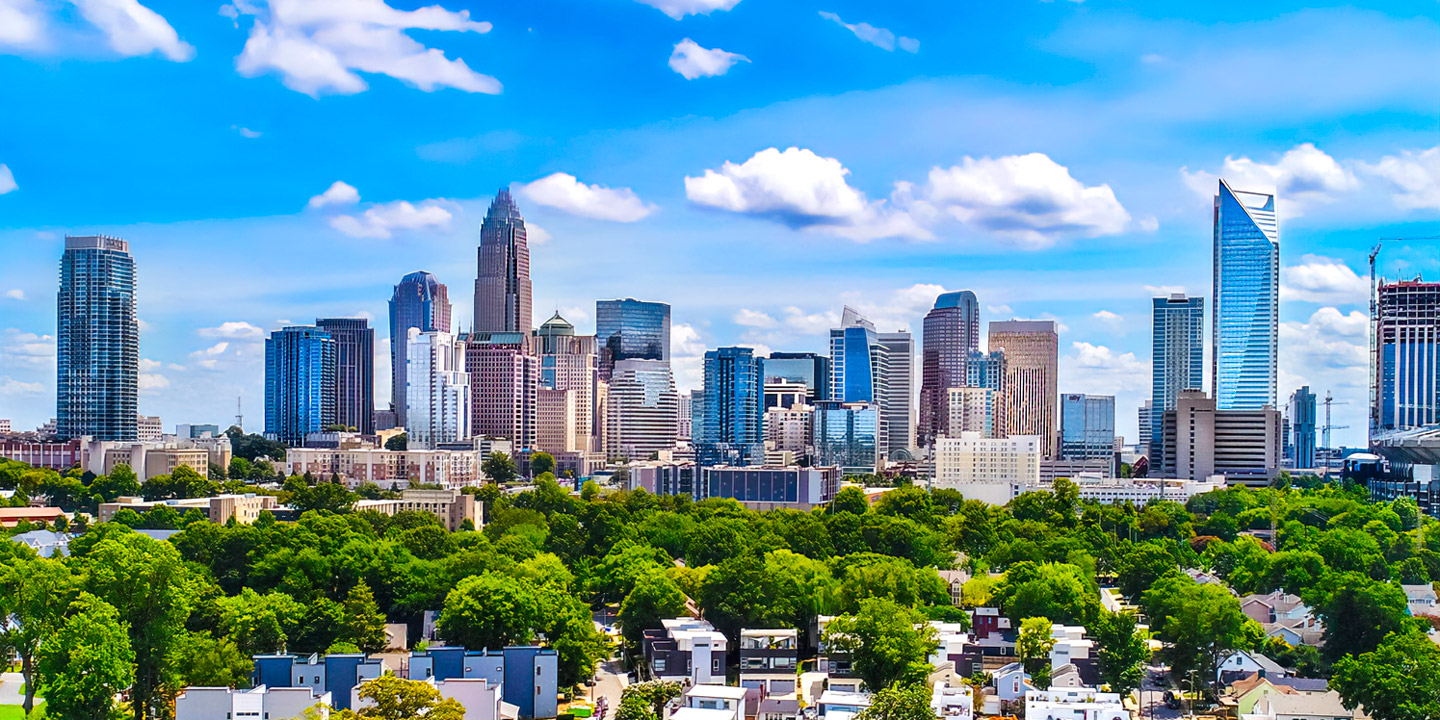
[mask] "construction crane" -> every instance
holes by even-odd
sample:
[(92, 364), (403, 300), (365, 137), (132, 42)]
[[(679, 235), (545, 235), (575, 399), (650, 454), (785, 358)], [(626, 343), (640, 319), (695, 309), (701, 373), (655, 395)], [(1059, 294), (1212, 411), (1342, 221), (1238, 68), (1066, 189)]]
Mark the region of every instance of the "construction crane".
[(1350, 404), (1347, 402), (1334, 400), (1331, 392), (1327, 390), (1326, 396), (1324, 400), (1325, 412), (1325, 423), (1323, 427), (1322, 444), (1327, 450), (1331, 448), (1331, 433), (1332, 429), (1347, 429), (1351, 426), (1336, 426), (1332, 425), (1331, 412), (1332, 405), (1339, 405)]

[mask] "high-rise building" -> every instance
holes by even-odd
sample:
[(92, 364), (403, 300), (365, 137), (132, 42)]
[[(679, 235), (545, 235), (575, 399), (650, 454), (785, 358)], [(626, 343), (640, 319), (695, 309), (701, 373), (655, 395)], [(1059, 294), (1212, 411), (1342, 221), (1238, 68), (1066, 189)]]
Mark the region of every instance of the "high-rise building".
[[(574, 327), (557, 313), (540, 327), (532, 338), (531, 351), (540, 357), (540, 411), (537, 415), (539, 448), (548, 452), (599, 451), (598, 440), (603, 430), (603, 416), (597, 412), (598, 370), (594, 336), (578, 336), (574, 334)], [(560, 418), (555, 414), (560, 405), (571, 413), (558, 428), (552, 425)], [(554, 447), (556, 437), (564, 437), (578, 446), (561, 448)], [(557, 394), (569, 395), (571, 399), (564, 399)]]
[(899, 458), (896, 453), (903, 453), (907, 458), (915, 443), (914, 342), (910, 332), (879, 333), (878, 339), (886, 354), (886, 394), (881, 405), (887, 436), (886, 444), (892, 457)]
[(355, 428), (359, 433), (370, 434), (374, 432), (374, 332), (366, 318), (331, 318), (316, 320), (316, 327), (329, 333), (335, 342), (337, 361), (335, 390), (336, 396), (336, 423)]
[(1153, 411), (1153, 400), (1147, 400), (1137, 410), (1138, 432), (1137, 453), (1148, 458), (1159, 458), (1159, 444), (1152, 441), (1155, 418)]
[(670, 361), (670, 345), (671, 313), (669, 304), (627, 299), (596, 301), (596, 342), (598, 347), (600, 378), (606, 381), (612, 376), (615, 363), (629, 359)]
[(336, 354), (335, 342), (327, 332), (311, 326), (291, 326), (272, 332), (265, 344), (265, 433), (283, 443), (295, 446), (302, 445), (307, 433), (320, 432), (335, 422), (336, 412), (335, 402)]
[(763, 409), (767, 410), (774, 408), (789, 408), (793, 406), (809, 404), (809, 389), (804, 383), (770, 377), (765, 380), (764, 387)]
[(704, 359), (704, 415), (700, 426), (701, 434), (694, 439), (700, 465), (744, 465), (763, 462), (762, 404), (763, 380), (761, 368), (762, 360), (754, 356), (753, 349), (748, 347), (727, 347), (705, 352)]
[(1218, 410), (1215, 402), (1202, 391), (1182, 391), (1175, 410), (1166, 411), (1163, 418), (1165, 438), (1164, 453), (1160, 467), (1161, 477), (1204, 481), (1215, 475), (1223, 475), (1228, 482), (1259, 486), (1266, 486), (1278, 475), (1281, 451), (1281, 416), (1277, 410), (1267, 407), (1257, 410)]
[(692, 396), (694, 392), (685, 392), (678, 395), (677, 441), (690, 441), (693, 437), (694, 414), (693, 416), (694, 403)]
[(881, 409), (873, 403), (842, 403), (831, 400), (815, 405), (812, 420), (812, 445), (814, 453), (813, 466), (839, 467), (844, 475), (867, 474), (874, 473), (880, 468), (884, 455), (884, 437), (881, 431)]
[(406, 275), (395, 287), (389, 305), (391, 372), (391, 407), (395, 416), (395, 427), (406, 427), (405, 406), (407, 402), (406, 373), (408, 329), (415, 328), (423, 332), (451, 332), (451, 305), (448, 299), (448, 289), (432, 273), (417, 271)]
[(1041, 438), (1031, 435), (1018, 435), (1005, 438), (985, 438), (974, 432), (961, 432), (958, 437), (938, 437), (934, 445), (935, 473), (933, 487), (957, 489), (968, 499), (977, 499), (992, 504), (1001, 505), (1009, 502), (1013, 494), (1012, 485), (1039, 484), (1042, 457)]
[(990, 322), (988, 346), (991, 351), (1003, 351), (1006, 364), (1004, 434), (1009, 435), (1039, 436), (1042, 454), (1047, 458), (1055, 456), (1057, 402), (1058, 334), (1056, 323), (1051, 320), (1016, 320)]
[(887, 350), (881, 345), (874, 325), (857, 311), (847, 306), (842, 315), (841, 327), (830, 330), (831, 366), (831, 400), (844, 403), (855, 403), (859, 402), (881, 404), (887, 389), (885, 384), (889, 377)]
[(979, 337), (980, 329), (978, 300), (973, 292), (967, 290), (941, 294), (923, 320), (920, 399), (917, 438), (919, 446), (930, 447), (934, 437), (946, 434), (949, 415), (949, 388), (968, 386), (966, 365), (972, 353), (979, 351)]
[(1212, 352), (1212, 395), (1219, 410), (1256, 410), (1277, 405), (1278, 309), (1279, 303), (1279, 228), (1274, 195), (1233, 190), (1222, 178), (1214, 203), (1214, 242)]
[(479, 332), (515, 332), (529, 334), (533, 328), (530, 262), (525, 223), (508, 189), (502, 188), (491, 205), (481, 226), (481, 241), (477, 253), (477, 273), (474, 302), (474, 331)]
[(151, 416), (139, 415), (137, 418), (137, 441), (142, 443), (153, 442), (160, 442), (163, 438), (163, 425), (162, 418), (158, 416)]
[(1416, 280), (1379, 284), (1374, 318), (1376, 355), (1372, 360), (1372, 372), (1376, 373), (1374, 406), (1371, 410), (1371, 435), (1440, 424), (1440, 283)]
[(1180, 391), (1202, 389), (1204, 380), (1204, 297), (1188, 297), (1182, 293), (1174, 293), (1166, 297), (1155, 297), (1152, 301), (1152, 398), (1149, 407), (1150, 416), (1142, 430), (1140, 441), (1148, 444), (1154, 459), (1163, 454), (1162, 420), (1165, 410), (1173, 410)]
[(421, 332), (417, 327), (407, 330), (407, 361), (406, 428), (409, 447), (419, 450), (434, 449), (441, 444), (461, 441), (471, 436), (472, 410), (472, 377), (466, 370), (466, 343), (448, 332), (434, 331)]
[(57, 298), (57, 435), (63, 440), (84, 436), (111, 441), (134, 441), (137, 437), (139, 358), (135, 263), (126, 240), (104, 236), (67, 236), (60, 266), (60, 280)]
[(1115, 397), (1108, 395), (1066, 394), (1061, 397), (1061, 423), (1060, 458), (1067, 460), (1106, 460), (1113, 461), (1115, 449)]
[(958, 437), (961, 432), (976, 432), (986, 438), (998, 437), (995, 433), (997, 401), (999, 394), (995, 389), (980, 387), (952, 387), (947, 390), (947, 420), (945, 424), (945, 434), (936, 437)]
[(1289, 427), (1289, 441), (1285, 444), (1291, 448), (1290, 458), (1295, 468), (1307, 469), (1316, 468), (1316, 415), (1317, 403), (1316, 396), (1307, 385), (1299, 388), (1292, 393), (1288, 405), (1287, 419)]
[(809, 352), (776, 352), (771, 353), (763, 365), (766, 382), (776, 379), (802, 383), (808, 388), (808, 402), (813, 403), (829, 399), (831, 378), (830, 359), (826, 355)]
[(608, 392), (605, 441), (607, 455), (613, 459), (645, 460), (657, 453), (673, 449), (676, 442), (679, 398), (668, 361), (645, 359), (628, 359), (615, 362)]
[(536, 441), (537, 404), (540, 373), (540, 359), (528, 353), (527, 334), (518, 332), (476, 332), (461, 336), (465, 343), (465, 370), (469, 373), (471, 393), (471, 435), (500, 437), (510, 439), (516, 452), (532, 449)]

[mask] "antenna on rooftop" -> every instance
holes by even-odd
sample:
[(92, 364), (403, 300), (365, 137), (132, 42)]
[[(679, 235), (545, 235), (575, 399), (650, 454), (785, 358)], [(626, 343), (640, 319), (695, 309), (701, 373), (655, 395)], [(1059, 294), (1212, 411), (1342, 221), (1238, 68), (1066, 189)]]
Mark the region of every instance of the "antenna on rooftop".
[(244, 428), (243, 423), (243, 415), (241, 403), (241, 396), (237, 396), (237, 413), (235, 417), (235, 425), (243, 431)]

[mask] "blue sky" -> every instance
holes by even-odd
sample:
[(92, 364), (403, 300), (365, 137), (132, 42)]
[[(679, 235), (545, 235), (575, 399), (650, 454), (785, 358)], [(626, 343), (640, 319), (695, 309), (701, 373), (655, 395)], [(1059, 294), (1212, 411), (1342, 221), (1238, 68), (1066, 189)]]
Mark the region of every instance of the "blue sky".
[[(63, 234), (109, 233), (129, 239), (140, 267), (144, 411), (174, 422), (229, 422), (242, 395), (250, 427), (260, 425), (263, 334), (286, 323), (365, 313), (383, 323), (390, 288), (405, 272), (427, 268), (449, 285), (458, 323), (468, 326), (479, 220), (496, 187), (514, 185), (531, 230), (537, 324), (557, 308), (583, 330), (593, 329), (594, 299), (627, 296), (672, 302), (678, 382), (695, 387), (703, 349), (736, 342), (766, 349), (820, 350), (844, 303), (865, 310), (883, 329), (916, 328), (938, 291), (971, 288), (981, 297), (983, 320), (1052, 316), (1062, 322), (1061, 392), (1116, 393), (1118, 431), (1133, 438), (1136, 406), (1149, 395), (1149, 297), (1175, 288), (1210, 296), (1210, 206), (1217, 176), (1244, 188), (1280, 192), (1283, 273), (1281, 399), (1301, 383), (1337, 395), (1337, 443), (1363, 438), (1366, 373), (1365, 256), (1375, 239), (1440, 233), (1440, 33), (1434, 0), (1389, 3), (1381, 9), (1275, 3), (869, 2), (773, 0), (533, 0), (518, 3), (285, 0), (234, 2), (103, 0), (0, 0), (0, 416), (31, 428), (54, 415), (54, 285)], [(1436, 241), (1394, 241), (1380, 258), (1382, 275), (1440, 277)], [(376, 392), (388, 395), (388, 353), (380, 343)]]

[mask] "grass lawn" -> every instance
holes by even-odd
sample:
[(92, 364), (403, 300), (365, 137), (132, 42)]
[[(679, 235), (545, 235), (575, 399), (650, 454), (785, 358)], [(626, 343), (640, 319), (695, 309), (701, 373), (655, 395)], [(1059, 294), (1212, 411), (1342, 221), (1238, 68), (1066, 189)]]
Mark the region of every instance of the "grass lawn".
[[(18, 705), (0, 705), (0, 720), (25, 720), (25, 716), (22, 707)], [(44, 710), (44, 703), (37, 704), (35, 717), (42, 718), (45, 716)]]

